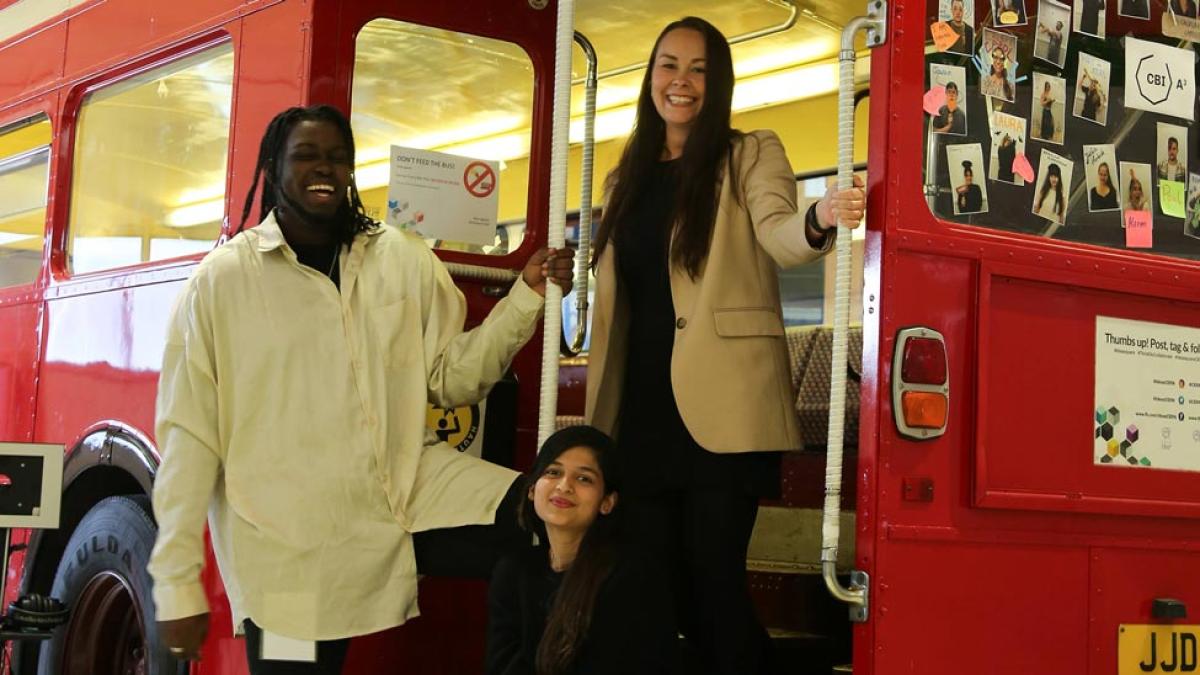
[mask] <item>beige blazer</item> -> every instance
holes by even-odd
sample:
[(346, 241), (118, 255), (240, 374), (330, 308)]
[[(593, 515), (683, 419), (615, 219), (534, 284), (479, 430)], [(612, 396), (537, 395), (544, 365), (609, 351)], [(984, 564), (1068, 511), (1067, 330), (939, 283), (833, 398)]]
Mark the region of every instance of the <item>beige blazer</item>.
[[(719, 205), (709, 253), (700, 275), (693, 281), (684, 270), (673, 266), (670, 276), (671, 291), (677, 319), (671, 366), (672, 388), (684, 423), (695, 440), (708, 451), (724, 453), (796, 449), (801, 446), (782, 319), (777, 276), (778, 269), (814, 261), (830, 248), (834, 237), (830, 236), (823, 250), (814, 250), (806, 241), (804, 212), (797, 213), (797, 183), (780, 141), (773, 132), (759, 130), (733, 142), (732, 170), (737, 172), (741, 201), (735, 200), (728, 170), (722, 182)], [(595, 300), (587, 378), (586, 418), (590, 424), (615, 435), (626, 362), (629, 309), (626, 289), (619, 285), (615, 258), (618, 254), (611, 242), (597, 262)]]

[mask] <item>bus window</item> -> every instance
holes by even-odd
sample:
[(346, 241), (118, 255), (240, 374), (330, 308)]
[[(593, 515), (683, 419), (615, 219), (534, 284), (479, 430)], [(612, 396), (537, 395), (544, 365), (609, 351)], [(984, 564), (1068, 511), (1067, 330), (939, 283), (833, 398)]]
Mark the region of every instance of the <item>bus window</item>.
[(73, 171), (68, 252), (70, 270), (77, 274), (210, 251), (219, 235), (224, 212), (233, 73), (233, 47), (228, 42), (86, 94), (79, 116)]
[(0, 288), (29, 284), (36, 280), (41, 266), (48, 189), (49, 149), (52, 135), (50, 122), (44, 114), (0, 129)]
[[(1182, 54), (1189, 66), (1180, 82), (1192, 74), (1193, 50), (1190, 43), (1163, 35), (1160, 18), (1124, 16), (1113, 7), (1097, 17), (1096, 35), (1080, 33), (1067, 3), (1026, 1), (1029, 17), (1007, 27), (995, 22), (987, 3), (927, 0), (926, 25), (942, 23), (959, 36), (957, 41), (927, 48), (925, 71), (928, 110), (925, 117), (924, 194), (934, 214), (946, 221), (1119, 249), (1144, 251), (1177, 258), (1200, 259), (1200, 235), (1194, 201), (1198, 190), (1200, 167), (1199, 130), (1192, 120), (1195, 101), (1148, 111), (1136, 92), (1125, 91), (1128, 49), (1139, 43), (1158, 53)], [(1124, 226), (1130, 217), (1150, 220), (1152, 236), (1142, 240)], [(1028, 175), (1022, 176), (1021, 157), (1028, 161)]]
[(497, 222), (519, 226), (498, 225), (494, 236), (487, 243), (456, 241), (423, 231), (415, 219), (425, 216), (416, 205), (403, 212), (414, 219), (410, 226), (440, 248), (501, 256), (519, 247), (523, 236), (527, 202), (528, 168), (534, 84), (533, 64), (522, 48), (506, 42), (388, 19), (377, 19), (367, 23), (357, 35), (352, 94), (352, 121), (356, 142), (356, 181), (369, 216), (387, 221), (390, 152), (393, 146), (444, 153), (496, 163)]

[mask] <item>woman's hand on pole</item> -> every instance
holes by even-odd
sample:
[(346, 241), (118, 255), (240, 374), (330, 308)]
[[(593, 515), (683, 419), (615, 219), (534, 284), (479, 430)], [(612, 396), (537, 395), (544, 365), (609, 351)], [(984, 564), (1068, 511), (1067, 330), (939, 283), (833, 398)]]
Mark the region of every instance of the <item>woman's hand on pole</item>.
[(865, 214), (865, 185), (861, 177), (856, 175), (853, 179), (853, 187), (845, 190), (839, 190), (835, 187), (830, 187), (817, 205), (816, 210), (818, 225), (823, 230), (832, 229), (840, 225), (851, 229), (856, 228), (860, 225)]

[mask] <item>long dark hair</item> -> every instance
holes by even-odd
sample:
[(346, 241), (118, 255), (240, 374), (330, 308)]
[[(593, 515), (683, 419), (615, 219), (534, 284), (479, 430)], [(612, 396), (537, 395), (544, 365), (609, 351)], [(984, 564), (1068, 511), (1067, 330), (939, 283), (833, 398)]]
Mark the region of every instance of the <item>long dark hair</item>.
[(1050, 175), (1058, 178), (1054, 186), (1056, 202), (1056, 211), (1061, 218), (1064, 209), (1063, 190), (1061, 170), (1057, 164), (1050, 163), (1047, 168), (1047, 177), (1039, 193), (1035, 210), (1040, 211), (1044, 202), (1051, 188)]
[[(349, 152), (349, 160), (353, 166), (355, 147), (350, 121), (336, 108), (325, 104), (306, 107), (291, 107), (275, 116), (268, 125), (260, 144), (260, 149), (251, 187), (247, 195), (237, 233), (244, 229), (251, 211), (261, 176), (263, 185), (258, 222), (262, 221), (278, 204), (280, 185), (278, 172), (286, 146), (287, 139), (294, 126), (303, 121), (314, 121), (330, 123), (337, 128)], [(352, 175), (351, 174), (349, 199), (341, 202), (336, 220), (342, 227), (337, 236), (344, 244), (352, 241), (355, 234), (377, 228), (380, 224), (367, 216)]]
[[(1002, 80), (1003, 95), (1007, 98), (1013, 98), (1012, 84), (1009, 79), (1008, 75), (1008, 71), (1006, 67), (1002, 65), (998, 73)], [(993, 62), (998, 52), (1002, 59), (1006, 58), (1004, 52), (998, 49), (993, 49), (992, 53), (993, 61), (989, 69), (989, 75), (997, 75), (996, 64)]]
[[(683, 149), (676, 175), (678, 181), (670, 221), (674, 226), (671, 242), (672, 263), (685, 268), (692, 278), (697, 277), (708, 253), (718, 206), (719, 182), (731, 150), (731, 141), (742, 134), (731, 128), (730, 117), (734, 79), (731, 54), (727, 40), (716, 28), (703, 19), (689, 16), (667, 25), (657, 38), (644, 76), (638, 101), (635, 127), (617, 166), (608, 178), (609, 198), (597, 233), (593, 266), (612, 239), (618, 238), (635, 205), (636, 199), (661, 159), (666, 137), (666, 124), (656, 110), (651, 93), (655, 57), (665, 35), (676, 29), (691, 29), (701, 34), (705, 42), (705, 89), (703, 103)], [(737, 179), (731, 171), (731, 180)]]
[[(536, 675), (561, 675), (570, 669), (586, 637), (599, 591), (615, 565), (618, 557), (619, 507), (606, 514), (599, 514), (584, 535), (575, 558), (565, 574), (550, 610), (536, 657)], [(618, 491), (620, 482), (615, 461), (613, 440), (603, 432), (591, 426), (575, 426), (563, 429), (550, 436), (543, 445), (533, 468), (525, 478), (525, 492), (529, 492), (552, 463), (568, 450), (583, 446), (591, 451), (601, 472), (606, 496)], [(524, 499), (517, 520), (525, 529), (538, 534), (542, 541), (546, 541), (545, 525), (537, 515), (532, 499)]]

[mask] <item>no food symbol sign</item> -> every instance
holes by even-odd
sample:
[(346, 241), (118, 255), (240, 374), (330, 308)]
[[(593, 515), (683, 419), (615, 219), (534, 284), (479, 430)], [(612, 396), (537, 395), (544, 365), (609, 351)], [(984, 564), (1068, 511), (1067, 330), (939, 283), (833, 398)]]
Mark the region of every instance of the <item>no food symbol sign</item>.
[(488, 163), (480, 161), (473, 161), (466, 167), (463, 177), (464, 186), (471, 195), (478, 198), (485, 198), (491, 195), (496, 185), (496, 175), (494, 170)]

